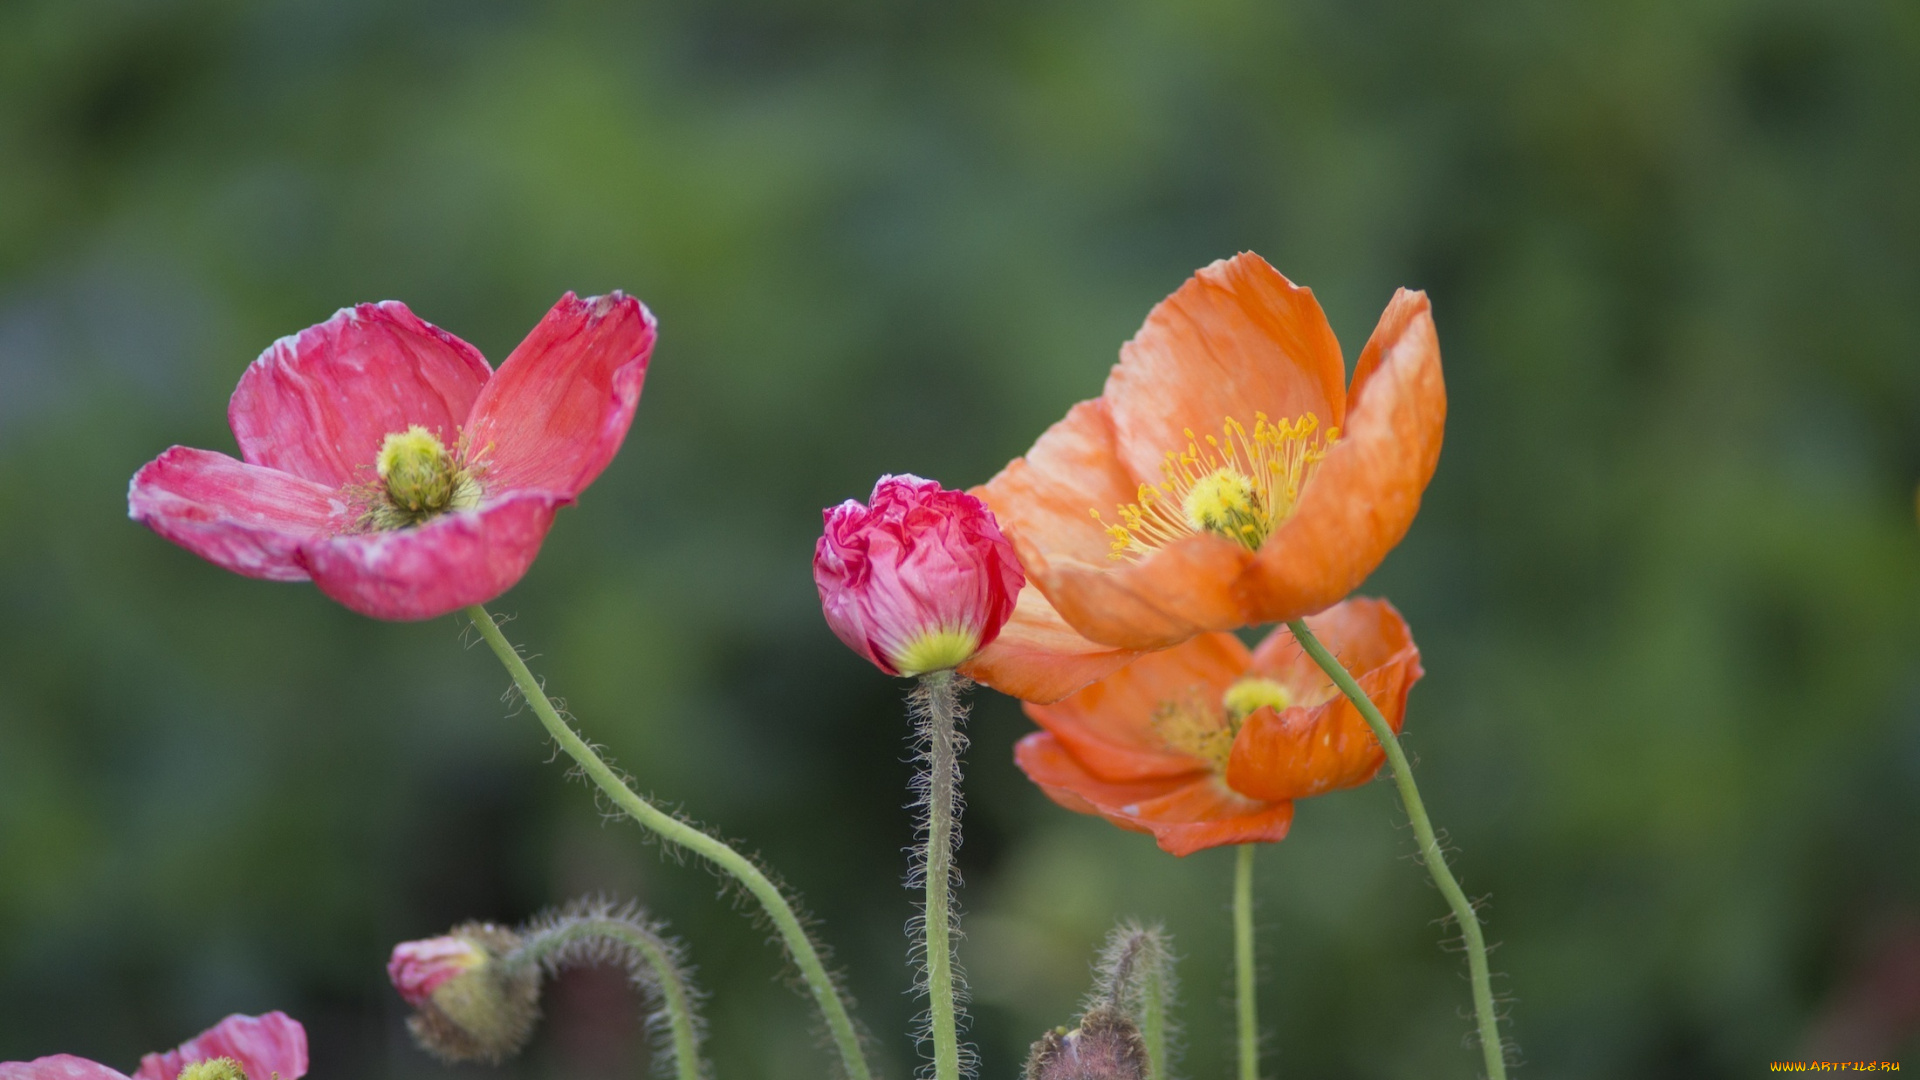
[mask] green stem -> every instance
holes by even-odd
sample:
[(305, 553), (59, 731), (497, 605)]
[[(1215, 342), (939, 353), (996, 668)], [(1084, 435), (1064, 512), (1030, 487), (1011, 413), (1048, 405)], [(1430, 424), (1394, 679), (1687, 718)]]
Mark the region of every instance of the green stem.
[(1167, 992), (1162, 964), (1149, 965), (1141, 981), (1141, 1034), (1147, 1057), (1147, 1080), (1167, 1080), (1166, 998)]
[(755, 864), (723, 842), (661, 810), (633, 791), (559, 715), (537, 680), (482, 605), (475, 604), (466, 612), (511, 676), (549, 734), (605, 794), (643, 826), (672, 842), (699, 854), (740, 882), (763, 906), (821, 1010), (850, 1080), (871, 1080), (871, 1074), (861, 1050), (858, 1035), (845, 1004), (793, 908), (778, 888)]
[(680, 981), (667, 975), (672, 969), (658, 942), (645, 935), (635, 933), (633, 927), (616, 921), (609, 921), (591, 926), (603, 935), (617, 939), (639, 951), (656, 972), (660, 972), (659, 987), (668, 1014), (677, 1080), (702, 1080), (693, 1014), (686, 990)]
[(923, 675), (913, 703), (925, 767), (925, 846), (923, 851), (925, 960), (936, 1080), (960, 1080), (960, 1067), (954, 982), (951, 918), (952, 858), (958, 843), (960, 752), (958, 682), (952, 670), (940, 670)]
[(566, 963), (565, 956), (576, 946), (598, 939), (611, 941), (628, 950), (648, 969), (645, 974), (635, 972), (636, 982), (659, 993), (667, 1021), (676, 1080), (704, 1080), (699, 1055), (699, 1035), (692, 994), (676, 949), (643, 926), (613, 915), (599, 916), (561, 915), (548, 929), (532, 934), (510, 959), (509, 963)]
[(1467, 949), (1473, 1001), (1486, 1069), (1490, 1080), (1505, 1080), (1506, 1066), (1491, 989), (1485, 941), (1478, 915), (1450, 870), (1413, 778), (1411, 767), (1393, 730), (1348, 670), (1319, 641), (1302, 620), (1287, 623), (1296, 640), (1361, 713), (1385, 751), (1397, 787), (1416, 834), (1423, 861), (1446, 900), (1464, 936)]
[(1258, 1039), (1255, 994), (1255, 962), (1252, 890), (1253, 864), (1256, 845), (1243, 843), (1237, 851), (1233, 906), (1238, 1024), (1239, 1080), (1258, 1080)]

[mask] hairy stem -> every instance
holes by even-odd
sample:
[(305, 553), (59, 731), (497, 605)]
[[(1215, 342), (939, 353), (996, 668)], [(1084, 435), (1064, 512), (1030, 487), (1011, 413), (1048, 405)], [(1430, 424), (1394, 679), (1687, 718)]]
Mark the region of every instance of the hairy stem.
[(1124, 923), (1111, 937), (1101, 966), (1112, 968), (1111, 973), (1102, 975), (1111, 984), (1107, 994), (1115, 1007), (1130, 1003), (1138, 1024), (1147, 1059), (1146, 1080), (1167, 1080), (1169, 1004), (1174, 992), (1171, 951), (1163, 931), (1158, 926), (1146, 927)]
[(1258, 1038), (1255, 999), (1254, 939), (1252, 886), (1255, 844), (1242, 844), (1237, 851), (1233, 902), (1236, 990), (1238, 1023), (1239, 1080), (1258, 1080)]
[(704, 1074), (699, 1053), (700, 1023), (695, 1007), (696, 993), (684, 967), (680, 948), (667, 939), (634, 908), (616, 909), (606, 904), (587, 902), (543, 918), (528, 930), (523, 944), (505, 959), (508, 965), (540, 964), (552, 973), (572, 964), (617, 960), (625, 963), (635, 983), (660, 999), (658, 1014), (649, 1011), (648, 1028), (656, 1032), (664, 1025), (667, 1037), (664, 1047), (656, 1042), (656, 1054), (671, 1060), (675, 1080), (703, 1080)]
[(1167, 1080), (1167, 987), (1160, 971), (1154, 969), (1143, 977), (1141, 987), (1141, 1034), (1148, 1061), (1147, 1080)]
[(1425, 865), (1449, 905), (1466, 943), (1473, 1001), (1486, 1070), (1490, 1080), (1506, 1080), (1506, 1063), (1491, 991), (1490, 976), (1483, 931), (1476, 911), (1450, 870), (1414, 780), (1409, 763), (1393, 730), (1354, 678), (1312, 633), (1302, 620), (1287, 623), (1296, 640), (1361, 713), (1386, 753), (1398, 791), (1411, 821)]
[(921, 855), (924, 892), (923, 921), (927, 988), (936, 1080), (958, 1080), (961, 1074), (952, 936), (953, 854), (958, 845), (960, 757), (964, 739), (957, 729), (962, 715), (957, 696), (962, 684), (951, 670), (923, 674), (912, 708), (922, 749), (925, 840)]
[(482, 605), (469, 606), (466, 613), (513, 678), (514, 682), (549, 734), (597, 787), (634, 819), (663, 838), (699, 854), (741, 883), (762, 905), (821, 1010), (850, 1080), (871, 1080), (871, 1072), (862, 1053), (859, 1038), (846, 1005), (794, 909), (780, 890), (754, 863), (723, 842), (661, 810), (631, 789), (559, 715), (541, 686)]
[(1137, 1027), (1145, 1056), (1143, 1080), (1165, 1080), (1167, 1073), (1169, 1014), (1176, 987), (1170, 942), (1160, 924), (1144, 925), (1130, 921), (1117, 925), (1109, 934), (1096, 967), (1093, 999), (1096, 1005), (1129, 1017)]

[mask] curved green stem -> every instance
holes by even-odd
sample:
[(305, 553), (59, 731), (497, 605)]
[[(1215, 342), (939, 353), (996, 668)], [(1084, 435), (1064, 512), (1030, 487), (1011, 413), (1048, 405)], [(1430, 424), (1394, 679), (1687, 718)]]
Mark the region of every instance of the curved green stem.
[(599, 788), (630, 816), (668, 841), (694, 851), (739, 881), (763, 906), (821, 1010), (850, 1080), (871, 1080), (871, 1074), (861, 1050), (856, 1029), (839, 992), (791, 905), (776, 886), (756, 865), (723, 842), (661, 810), (632, 790), (558, 714), (542, 687), (482, 605), (469, 606), (466, 612), (511, 676), (549, 734)]
[(1239, 1080), (1258, 1080), (1258, 1039), (1255, 994), (1255, 962), (1252, 889), (1253, 865), (1256, 844), (1239, 845), (1236, 858), (1233, 909), (1235, 953), (1236, 994), (1238, 1022)]
[(923, 856), (924, 894), (923, 920), (926, 972), (936, 1080), (960, 1080), (951, 923), (952, 857), (958, 841), (957, 827), (961, 737), (958, 733), (958, 682), (952, 670), (940, 670), (923, 675), (913, 702), (925, 766), (925, 844)]
[(659, 988), (668, 1014), (677, 1080), (702, 1080), (694, 1017), (686, 988), (679, 980), (664, 976), (672, 969), (669, 959), (659, 947), (659, 943), (648, 936), (636, 933), (632, 927), (620, 922), (610, 920), (590, 925), (589, 929), (617, 939), (639, 951), (653, 968), (663, 976), (659, 981)]
[(1506, 1080), (1505, 1057), (1492, 997), (1485, 941), (1478, 915), (1450, 870), (1412, 776), (1411, 767), (1393, 730), (1348, 670), (1319, 641), (1302, 620), (1286, 623), (1296, 640), (1361, 713), (1385, 751), (1396, 784), (1419, 843), (1422, 859), (1460, 926), (1467, 948), (1473, 1001), (1486, 1069), (1490, 1080)]
[(620, 917), (620, 911), (603, 914), (560, 914), (547, 926), (532, 933), (507, 962), (565, 966), (569, 953), (584, 946), (587, 957), (594, 957), (593, 943), (609, 941), (627, 950), (630, 965), (634, 958), (646, 967), (645, 974), (635, 971), (635, 982), (660, 994), (661, 1008), (666, 1015), (669, 1043), (676, 1080), (704, 1080), (699, 1053), (699, 1031), (692, 991), (677, 948), (635, 919)]

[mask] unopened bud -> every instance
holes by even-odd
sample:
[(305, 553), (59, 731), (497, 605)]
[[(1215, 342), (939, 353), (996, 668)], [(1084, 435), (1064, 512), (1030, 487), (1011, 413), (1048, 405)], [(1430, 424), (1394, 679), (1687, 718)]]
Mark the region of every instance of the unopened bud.
[(1089, 1011), (1075, 1030), (1054, 1029), (1032, 1044), (1024, 1080), (1144, 1080), (1147, 1066), (1146, 1048), (1136, 1025), (1121, 1012), (1103, 1005)]
[(957, 667), (994, 640), (1010, 617), (1025, 579), (1011, 543), (1002, 535), (992, 512), (979, 498), (911, 475), (887, 475), (876, 484), (868, 506), (852, 500), (823, 511), (824, 533), (816, 544), (813, 575), (829, 627), (847, 645), (888, 674), (910, 676)]
[(440, 937), (396, 945), (387, 969), (394, 986), (416, 1011), (407, 1026), (422, 1047), (446, 1061), (498, 1063), (522, 1050), (539, 1016), (540, 969), (536, 963), (508, 965), (505, 961), (522, 940), (514, 931), (491, 924), (467, 923)]

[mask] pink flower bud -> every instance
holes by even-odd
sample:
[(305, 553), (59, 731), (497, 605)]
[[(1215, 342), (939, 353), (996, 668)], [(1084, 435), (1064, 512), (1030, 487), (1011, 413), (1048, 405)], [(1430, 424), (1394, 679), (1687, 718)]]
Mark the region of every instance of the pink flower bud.
[(418, 1007), (427, 1003), (436, 989), (456, 977), (486, 964), (487, 957), (483, 949), (473, 941), (453, 936), (404, 942), (394, 947), (387, 972), (394, 987), (410, 1005)]
[(518, 1053), (526, 1044), (539, 1014), (541, 970), (537, 962), (514, 956), (524, 939), (516, 932), (493, 924), (469, 922), (440, 937), (401, 943), (394, 948), (388, 967), (389, 980), (415, 1011), (407, 1026), (421, 1046), (447, 1062), (481, 1061), (496, 1064)]
[(956, 667), (994, 639), (1010, 616), (1025, 579), (1014, 552), (986, 505), (968, 493), (942, 489), (938, 483), (909, 475), (887, 475), (877, 482), (868, 507), (853, 499), (823, 512), (825, 528), (815, 550), (814, 574), (824, 613), (832, 630), (846, 644), (887, 673), (907, 676)]

